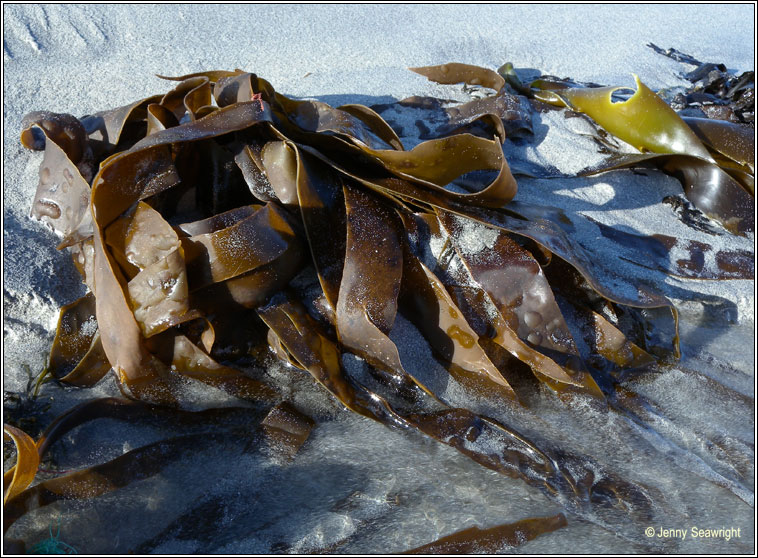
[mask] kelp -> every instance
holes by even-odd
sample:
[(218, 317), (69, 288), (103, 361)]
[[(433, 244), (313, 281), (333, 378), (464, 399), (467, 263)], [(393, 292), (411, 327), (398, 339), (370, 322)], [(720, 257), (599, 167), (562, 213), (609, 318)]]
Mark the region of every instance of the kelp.
[[(292, 428), (291, 423), (307, 425), (309, 420), (290, 407), (280, 407), (261, 422), (259, 430), (249, 428), (250, 421), (257, 421), (256, 411), (250, 408), (230, 407), (193, 411), (178, 410), (119, 398), (102, 398), (84, 402), (57, 417), (40, 436), (36, 443), (27, 435), (11, 426), (5, 425), (6, 430), (18, 444), (18, 463), (6, 473), (5, 479), (14, 479), (6, 491), (6, 502), (4, 506), (4, 532), (25, 513), (61, 500), (94, 498), (155, 475), (190, 451), (205, 447), (209, 441), (223, 439), (234, 443), (244, 440), (254, 445), (266, 439), (279, 443), (283, 440), (288, 451), (282, 455), (289, 456), (297, 449), (293, 445), (293, 437), (301, 446), (309, 431), (306, 427)], [(48, 452), (51, 446), (69, 432), (83, 424), (103, 418), (114, 419), (130, 423), (155, 420), (176, 422), (206, 431), (183, 435), (153, 443), (130, 451), (106, 463), (86, 468), (43, 481), (25, 490), (37, 472), (39, 463)], [(229, 420), (243, 423), (218, 432), (218, 426)]]
[(664, 50), (650, 42), (647, 46), (656, 52), (680, 62), (697, 67), (681, 76), (692, 83), (692, 87), (684, 91), (676, 91), (671, 101), (672, 107), (683, 113), (688, 112), (692, 116), (705, 116), (709, 119), (713, 119), (750, 124), (754, 126), (755, 110), (755, 80), (754, 71), (747, 71), (737, 76), (723, 64), (700, 61), (691, 56), (672, 48)]
[[(586, 170), (581, 174), (592, 174), (613, 169), (652, 164), (677, 177), (682, 183), (686, 196), (705, 214), (717, 220), (729, 231), (742, 235), (754, 231), (754, 195), (752, 162), (749, 154), (752, 131), (743, 130), (737, 125), (732, 126), (683, 120), (668, 104), (634, 76), (637, 90), (631, 97), (623, 101), (613, 101), (612, 95), (624, 87), (571, 87), (566, 83), (537, 80), (531, 84), (537, 98), (544, 102), (565, 106), (588, 115), (608, 132), (645, 153), (640, 155), (617, 155), (594, 167)], [(722, 156), (716, 160), (701, 139)]]
[(32, 482), (36, 473), (39, 463), (39, 458), (36, 447), (33, 440), (25, 433), (17, 428), (4, 423), (4, 438), (10, 438), (14, 443), (16, 450), (16, 464), (8, 471), (4, 474), (3, 485), (3, 505), (25, 490)]
[[(536, 486), (574, 512), (604, 524), (592, 510), (649, 518), (654, 511), (649, 491), (606, 472), (590, 458), (543, 446), (490, 417), (451, 405), (441, 383), (409, 371), (392, 336), (398, 313), (414, 323), (451, 379), (469, 395), (507, 404), (525, 404), (509, 380), (530, 369), (534, 383), (565, 396), (588, 394), (601, 406), (615, 394), (617, 374), (678, 355), (677, 313), (670, 301), (647, 287), (633, 284), (592, 258), (575, 239), (557, 209), (511, 203), (518, 187), (503, 151), (503, 142), (513, 130), (530, 131), (528, 103), (507, 91), (508, 81), (493, 71), (459, 63), (413, 70), (443, 83), (465, 83), (491, 89), (495, 94), (447, 110), (431, 137), (408, 151), (380, 111), (359, 105), (337, 107), (287, 98), (258, 76), (240, 70), (202, 72), (170, 79), (180, 82), (170, 92), (79, 120), (70, 115), (35, 114), (26, 119), (21, 139), (29, 148), (46, 148), (34, 213), (61, 234), (90, 293), (62, 310), (48, 370), (65, 384), (92, 386), (112, 368), (121, 391), (129, 398), (180, 410), (185, 383), (197, 380), (251, 401), (276, 401), (278, 390), (227, 357), (261, 361), (261, 347), (269, 346), (284, 363), (306, 371), (347, 409), (393, 428), (416, 430), (463, 453), (481, 465)], [(136, 450), (106, 464), (34, 486), (14, 498), (13, 518), (32, 508), (30, 502), (82, 496), (76, 487), (94, 478), (104, 479), (95, 492), (104, 493), (156, 472), (198, 439), (179, 438)], [(601, 314), (623, 308), (671, 310), (671, 346), (665, 352)], [(261, 425), (273, 445), (290, 455), (305, 442), (314, 423), (287, 403), (278, 403)], [(56, 423), (72, 425), (107, 412), (108, 404), (93, 404), (89, 411), (77, 411)], [(346, 353), (365, 360), (370, 378), (358, 377), (342, 365)], [(721, 148), (718, 138), (707, 145), (746, 169), (748, 161)], [(561, 284), (560, 265), (570, 270), (577, 289), (568, 292)], [(293, 286), (308, 277), (319, 294), (306, 297)], [(135, 403), (117, 403), (118, 417), (139, 412)], [(74, 178), (67, 192), (53, 186), (70, 175)], [(703, 161), (714, 161), (703, 146)], [(70, 128), (72, 141), (61, 139)]]
[[(669, 235), (657, 234), (646, 236), (621, 230), (588, 218), (599, 228), (601, 235), (621, 246), (627, 254), (622, 257), (640, 265), (668, 273), (673, 276), (695, 279), (753, 279), (755, 274), (753, 253), (743, 250), (719, 250), (704, 242), (676, 238)], [(670, 262), (670, 255), (675, 255), (676, 259)]]
[(557, 530), (567, 525), (566, 517), (559, 514), (552, 517), (524, 519), (515, 523), (500, 525), (485, 529), (481, 529), (475, 526), (457, 532), (416, 548), (405, 551), (403, 554), (460, 554), (497, 553), (513, 547), (519, 546), (543, 534)]

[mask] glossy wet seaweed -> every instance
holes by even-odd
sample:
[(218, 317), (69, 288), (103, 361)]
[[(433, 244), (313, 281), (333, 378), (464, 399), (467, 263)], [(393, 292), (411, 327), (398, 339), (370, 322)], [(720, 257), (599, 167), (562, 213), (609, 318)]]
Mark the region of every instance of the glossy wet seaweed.
[[(240, 70), (204, 72), (178, 77), (175, 89), (116, 109), (84, 117), (38, 112), (24, 118), (21, 140), (28, 149), (45, 149), (32, 214), (59, 233), (90, 293), (62, 309), (46, 375), (81, 388), (96, 384), (112, 369), (126, 399), (95, 400), (60, 417), (36, 443), (12, 426), (5, 429), (17, 446), (18, 466), (6, 475), (6, 528), (23, 513), (61, 498), (84, 497), (76, 487), (100, 478), (93, 497), (156, 473), (199, 438), (182, 437), (135, 450), (111, 462), (30, 487), (40, 458), (53, 441), (78, 424), (104, 416), (124, 419), (165, 409), (180, 416), (184, 383), (198, 380), (243, 399), (273, 403), (281, 399), (276, 387), (234, 365), (229, 355), (256, 359), (265, 345), (287, 364), (304, 370), (349, 410), (392, 427), (416, 430), (457, 450), (486, 467), (538, 487), (572, 513), (598, 521), (593, 509), (605, 509), (604, 523), (623, 516), (647, 517), (652, 512), (649, 491), (604, 471), (590, 458), (538, 445), (505, 424), (466, 409), (452, 407), (441, 394), (407, 371), (390, 336), (398, 311), (414, 323), (451, 376), (467, 393), (511, 405), (525, 404), (513, 384), (515, 361), (525, 364), (535, 380), (566, 397), (583, 393), (613, 407), (619, 372), (678, 357), (677, 313), (666, 297), (615, 275), (573, 240), (559, 209), (510, 203), (518, 187), (501, 147), (508, 133), (528, 135), (531, 120), (526, 95), (539, 89), (517, 86), (512, 68), (504, 74), (462, 63), (413, 69), (435, 81), (488, 87), (494, 94), (439, 113), (439, 123), (424, 142), (409, 151), (377, 111), (361, 105), (330, 106), (316, 101), (296, 101), (278, 93), (266, 80)], [(701, 146), (696, 154), (680, 155), (679, 168), (718, 168), (709, 148), (734, 162), (733, 173), (753, 171), (744, 149), (725, 152), (721, 138), (731, 130), (698, 123), (678, 128), (689, 144)], [(314, 422), (281, 401), (261, 423), (262, 439), (290, 458), (307, 439)], [(608, 317), (625, 308), (671, 310), (671, 345), (665, 349), (652, 345), (640, 327), (623, 333)], [(717, 270), (682, 261), (677, 269), (706, 278), (728, 278), (752, 273), (745, 254), (725, 254)], [(350, 352), (370, 364), (371, 382), (351, 376), (340, 359)], [(321, 287), (317, 299), (303, 300), (289, 284), (306, 274)], [(560, 85), (549, 98), (579, 108), (581, 94)], [(491, 536), (485, 531), (456, 537), (456, 548), (465, 549)], [(626, 238), (619, 241), (640, 248), (653, 241), (660, 251), (673, 248), (665, 239)], [(532, 537), (565, 524), (561, 515), (528, 530)], [(492, 243), (472, 249), (465, 236), (487, 230)], [(736, 212), (737, 232), (747, 230), (743, 214)], [(643, 129), (640, 141), (660, 133)], [(630, 138), (600, 118), (597, 123)], [(495, 537), (514, 537), (516, 526)], [(574, 306), (568, 316), (558, 299)], [(587, 338), (578, 343), (574, 332), (583, 330)], [(441, 110), (441, 103), (415, 99)], [(693, 190), (701, 175), (692, 170)], [(663, 267), (664, 257), (649, 264)]]

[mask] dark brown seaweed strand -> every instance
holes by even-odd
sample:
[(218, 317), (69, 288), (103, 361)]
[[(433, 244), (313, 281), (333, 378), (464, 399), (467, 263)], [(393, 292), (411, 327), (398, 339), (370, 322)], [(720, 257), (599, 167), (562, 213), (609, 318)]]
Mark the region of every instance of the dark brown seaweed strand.
[(567, 522), (564, 514), (558, 514), (554, 516), (524, 519), (514, 523), (505, 524), (483, 529), (474, 526), (443, 537), (433, 542), (403, 552), (403, 554), (461, 554), (498, 553), (523, 544), (534, 539), (543, 534), (551, 532), (566, 526)]
[(157, 442), (131, 451), (111, 461), (60, 477), (42, 482), (26, 490), (8, 502), (4, 507), (4, 532), (23, 515), (31, 511), (63, 499), (87, 499), (96, 497), (124, 487), (134, 482), (148, 478), (158, 473), (172, 463), (183, 458), (189, 452), (200, 447), (206, 447), (209, 439), (224, 437), (239, 443), (240, 435), (227, 433), (223, 435), (203, 433), (183, 436)]

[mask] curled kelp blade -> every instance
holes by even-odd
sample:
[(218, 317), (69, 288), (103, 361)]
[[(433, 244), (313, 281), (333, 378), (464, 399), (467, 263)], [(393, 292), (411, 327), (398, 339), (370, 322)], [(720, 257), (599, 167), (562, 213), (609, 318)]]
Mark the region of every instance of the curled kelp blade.
[(129, 125), (138, 125), (148, 117), (149, 107), (160, 101), (162, 95), (155, 95), (121, 107), (85, 116), (80, 119), (82, 124), (86, 130), (89, 139), (89, 143), (96, 155), (100, 157), (111, 154), (119, 144), (123, 135), (129, 135), (128, 130)]
[(146, 135), (151, 135), (159, 131), (178, 125), (179, 122), (175, 115), (167, 108), (157, 103), (152, 103), (147, 106), (146, 113), (147, 128)]
[(498, 91), (496, 95), (473, 100), (463, 104), (445, 109), (448, 119), (446, 124), (436, 129), (435, 134), (442, 135), (463, 131), (479, 120), (490, 120), (502, 144), (507, 137), (521, 137), (532, 134), (531, 117), (531, 108), (525, 96), (507, 94), (504, 88), (505, 80), (502, 75), (486, 68), (462, 64), (453, 63), (444, 65), (409, 69), (439, 83), (465, 83), (469, 85), (479, 85)]
[(206, 71), (193, 73), (180, 76), (170, 77), (172, 76), (155, 75), (158, 77), (165, 80), (174, 81), (183, 81), (189, 78), (200, 77), (206, 77), (212, 83), (216, 83), (222, 79), (239, 75), (245, 72), (241, 70), (230, 71), (224, 70), (218, 70), (214, 71)]
[(511, 88), (521, 95), (529, 98), (533, 98), (533, 94), (529, 86), (524, 84), (518, 76), (512, 63), (511, 62), (507, 62), (497, 69), (497, 72)]
[[(302, 132), (316, 134), (335, 134), (354, 144), (375, 149), (384, 149), (389, 145), (395, 150), (402, 147), (399, 139), (390, 126), (378, 115), (366, 107), (359, 109), (347, 104), (347, 110), (336, 109), (324, 103), (316, 101), (298, 101), (287, 114), (287, 121), (298, 127)], [(282, 127), (285, 134), (289, 131), (287, 127)]]
[(200, 231), (202, 227), (213, 227), (208, 232), (182, 237), (181, 241), (186, 257), (191, 291), (240, 276), (273, 262), (293, 251), (300, 242), (290, 222), (289, 216), (277, 205), (270, 203), (263, 206), (250, 206), (246, 209), (241, 208), (225, 213), (221, 223), (219, 217), (179, 226), (186, 231)]
[[(386, 169), (398, 177), (417, 182), (456, 201), (494, 207), (500, 207), (512, 199), (516, 194), (517, 186), (503, 153), (500, 141), (482, 138), (468, 134), (459, 134), (453, 136), (429, 140), (418, 145), (411, 150), (402, 152), (386, 150), (378, 151), (365, 148), (360, 151), (378, 161)], [(497, 176), (480, 190), (473, 193), (462, 193), (452, 192), (443, 188), (458, 178), (473, 171), (498, 171)]]
[(219, 311), (222, 299), (253, 309), (287, 284), (303, 266), (305, 257), (301, 235), (294, 230), (294, 220), (286, 211), (277, 205), (270, 203), (264, 206), (244, 206), (204, 220), (179, 226), (185, 232), (198, 233), (182, 239), (188, 270), (192, 306), (210, 314)]
[(208, 78), (204, 76), (196, 76), (184, 79), (172, 90), (165, 94), (161, 99), (159, 104), (174, 114), (177, 120), (180, 121), (186, 112), (192, 121), (206, 114), (207, 108), (211, 103), (211, 84)]
[(586, 114), (610, 133), (640, 150), (658, 153), (685, 153), (712, 161), (711, 157), (696, 135), (682, 120), (668, 104), (640, 81), (635, 74), (636, 91), (628, 100), (614, 102), (611, 94), (625, 87), (579, 88), (569, 88), (550, 91), (552, 102), (562, 103), (570, 108)]
[(93, 156), (88, 140), (86, 129), (77, 118), (69, 114), (44, 111), (38, 111), (27, 114), (23, 119), (21, 125), (21, 142), (27, 149), (41, 150), (47, 147), (49, 140), (56, 144), (66, 155), (84, 178), (86, 182), (90, 182), (95, 170)]
[(92, 293), (88, 294), (74, 302), (61, 308), (55, 336), (49, 358), (47, 371), (55, 378), (63, 382), (81, 387), (89, 387), (102, 379), (111, 367), (103, 351), (95, 315), (95, 299)]
[(460, 554), (497, 553), (523, 544), (543, 534), (551, 532), (566, 526), (567, 522), (564, 514), (558, 514), (554, 516), (524, 519), (517, 522), (500, 525), (484, 529), (474, 526), (443, 537), (433, 542), (403, 552), (403, 554)]
[(250, 140), (235, 155), (234, 160), (241, 172), (244, 180), (251, 194), (259, 201), (264, 202), (273, 201), (278, 199), (265, 173), (261, 156), (262, 150), (267, 141), (260, 139)]
[[(64, 238), (64, 244), (88, 237), (92, 232), (92, 224), (88, 209), (90, 200), (90, 189), (88, 181), (92, 176), (92, 168), (84, 163), (92, 157), (81, 124), (77, 121), (78, 127), (73, 125), (71, 119), (76, 120), (70, 115), (55, 115), (44, 113), (45, 117), (41, 120), (30, 119), (22, 133), (22, 143), (29, 148), (38, 148), (37, 139), (33, 136), (35, 132), (43, 137), (41, 141), (44, 148), (44, 157), (39, 172), (39, 182), (32, 208), (32, 216), (46, 223)], [(31, 113), (25, 121), (31, 116), (40, 113)], [(79, 166), (73, 161), (80, 161)]]
[(4, 474), (3, 485), (4, 492), (3, 501), (4, 505), (26, 489), (34, 479), (39, 465), (39, 457), (35, 443), (28, 434), (13, 426), (4, 423), (4, 436), (12, 440), (16, 449), (16, 464)]
[(404, 150), (402, 142), (393, 128), (376, 112), (372, 109), (364, 105), (356, 104), (348, 104), (338, 107), (338, 109), (347, 113), (360, 120), (385, 143), (398, 150)]
[(408, 68), (412, 71), (426, 77), (432, 81), (443, 84), (452, 84), (463, 83), (485, 87), (498, 91), (503, 88), (505, 81), (498, 73), (492, 70), (478, 66), (459, 63), (448, 63), (440, 65), (422, 67)]

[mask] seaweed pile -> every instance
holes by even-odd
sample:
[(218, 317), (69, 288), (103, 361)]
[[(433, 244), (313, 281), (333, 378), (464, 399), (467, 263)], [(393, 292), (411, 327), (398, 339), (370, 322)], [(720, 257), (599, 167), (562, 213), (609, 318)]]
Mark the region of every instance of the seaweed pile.
[[(637, 93), (623, 104), (610, 102), (614, 88), (592, 88), (545, 78), (524, 86), (507, 66), (501, 74), (485, 68), (453, 63), (413, 70), (439, 83), (463, 83), (488, 90), (485, 96), (446, 110), (440, 100), (416, 98), (403, 102), (437, 108), (438, 120), (424, 142), (409, 150), (377, 111), (362, 105), (329, 106), (321, 102), (289, 99), (257, 75), (238, 70), (204, 72), (173, 78), (176, 88), (123, 107), (83, 117), (39, 111), (25, 116), (21, 141), (28, 149), (45, 150), (32, 214), (58, 232), (90, 292), (62, 310), (45, 378), (80, 387), (94, 386), (113, 369), (125, 399), (98, 399), (80, 405), (55, 420), (36, 442), (15, 427), (5, 426), (17, 449), (17, 465), (4, 476), (5, 529), (26, 512), (60, 499), (95, 497), (152, 475), (199, 440), (192, 434), (133, 450), (112, 461), (30, 486), (48, 446), (82, 423), (104, 417), (126, 420), (157, 416), (183, 420), (231, 410), (188, 411), (181, 408), (189, 384), (199, 381), (251, 402), (280, 401), (277, 388), (248, 370), (272, 351), (285, 363), (307, 372), (347, 409), (393, 428), (415, 430), (452, 447), (483, 466), (540, 488), (569, 512), (607, 526), (654, 515), (651, 491), (617, 477), (589, 457), (541, 445), (491, 417), (451, 405), (435, 387), (406, 370), (390, 334), (398, 312), (419, 330), (452, 379), (473, 396), (524, 406), (542, 385), (564, 397), (587, 396), (601, 406), (627, 405), (637, 397), (619, 385), (621, 374), (679, 357), (676, 308), (650, 286), (633, 284), (590, 256), (573, 237), (559, 209), (512, 202), (518, 187), (502, 149), (507, 135), (528, 135), (531, 105), (550, 103), (586, 113), (606, 131), (650, 153), (613, 157), (597, 171), (652, 163), (681, 178), (686, 195), (697, 207), (738, 235), (753, 231), (752, 162), (742, 128), (684, 121), (639, 81)], [(314, 423), (284, 401), (262, 420), (259, 433), (293, 455), (306, 440)], [(694, 246), (693, 263), (681, 259), (670, 272), (710, 278), (752, 277), (752, 260), (745, 254), (724, 254), (715, 269), (697, 265), (697, 256), (710, 247)], [(561, 527), (566, 520), (562, 516), (527, 521), (529, 537)], [(651, 241), (665, 256), (677, 239), (624, 239), (638, 248)], [(347, 353), (367, 362), (367, 375), (355, 375), (342, 364)], [(664, 115), (649, 127), (630, 126), (642, 111)], [(650, 315), (669, 312), (669, 327), (662, 333)], [(664, 256), (654, 264), (670, 265)]]

